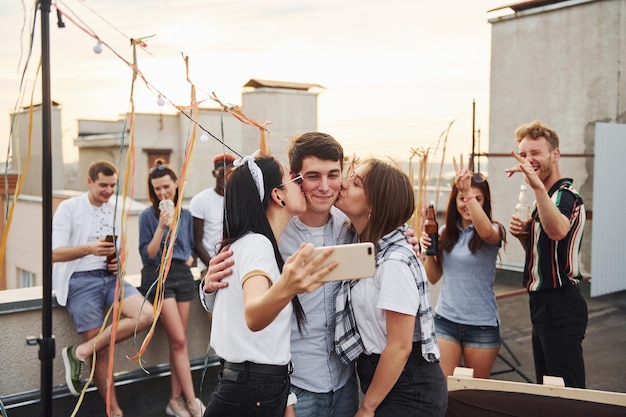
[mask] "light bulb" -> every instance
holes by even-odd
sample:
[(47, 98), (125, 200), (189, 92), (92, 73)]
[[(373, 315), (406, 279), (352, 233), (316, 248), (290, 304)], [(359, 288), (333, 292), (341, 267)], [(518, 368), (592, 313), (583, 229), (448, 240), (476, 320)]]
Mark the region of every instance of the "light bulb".
[(165, 100), (161, 94), (160, 93), (157, 100), (157, 104), (162, 107), (163, 106), (165, 105)]
[(101, 41), (98, 41), (96, 45), (93, 48), (93, 52), (96, 54), (100, 54), (102, 51), (102, 45)]
[(203, 133), (200, 137), (200, 141), (203, 142), (208, 142), (209, 140), (209, 136), (205, 133)]

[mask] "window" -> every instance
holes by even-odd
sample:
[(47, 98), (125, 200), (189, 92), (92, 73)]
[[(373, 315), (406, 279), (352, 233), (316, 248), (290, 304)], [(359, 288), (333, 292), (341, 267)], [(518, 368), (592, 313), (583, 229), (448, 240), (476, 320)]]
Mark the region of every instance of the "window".
[(17, 268), (17, 274), (19, 282), (19, 287), (22, 288), (26, 288), (31, 287), (35, 285), (35, 274), (32, 272), (19, 268)]

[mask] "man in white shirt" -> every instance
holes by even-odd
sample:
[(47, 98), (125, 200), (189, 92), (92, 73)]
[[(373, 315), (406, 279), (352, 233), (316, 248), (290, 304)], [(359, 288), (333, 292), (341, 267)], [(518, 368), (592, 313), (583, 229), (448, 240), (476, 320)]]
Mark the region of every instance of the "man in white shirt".
[(211, 258), (215, 255), (217, 245), (222, 238), (223, 216), (225, 178), (232, 168), (232, 164), (235, 159), (233, 155), (225, 153), (215, 156), (213, 160), (214, 168), (212, 172), (215, 182), (215, 187), (206, 189), (195, 195), (191, 200), (189, 209), (193, 217), (194, 251), (198, 258), (198, 265), (203, 275)]
[[(66, 306), (78, 332), (83, 336), (84, 342), (67, 347), (62, 350), (68, 388), (73, 395), (78, 396), (82, 390), (81, 374), (85, 361), (96, 352), (94, 381), (103, 399), (107, 399), (107, 386), (109, 348), (112, 330), (110, 325), (101, 331), (106, 309), (115, 302), (118, 267), (114, 239), (107, 240), (107, 235), (113, 236), (120, 230), (121, 204), (110, 200), (115, 193), (117, 178), (117, 168), (107, 161), (95, 161), (89, 166), (88, 192), (61, 202), (54, 215), (52, 229), (53, 286), (58, 304)], [(116, 342), (123, 341), (151, 324), (154, 318), (152, 305), (146, 301), (142, 309), (143, 297), (134, 286), (125, 282), (124, 299), (120, 304), (122, 317), (117, 323)], [(113, 388), (110, 395), (111, 416), (123, 416)]]

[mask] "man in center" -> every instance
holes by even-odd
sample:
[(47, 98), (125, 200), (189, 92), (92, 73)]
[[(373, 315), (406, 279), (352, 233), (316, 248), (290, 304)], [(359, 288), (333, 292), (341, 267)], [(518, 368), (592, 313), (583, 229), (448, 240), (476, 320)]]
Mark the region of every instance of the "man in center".
[[(296, 395), (295, 413), (299, 417), (353, 417), (358, 408), (358, 391), (353, 364), (345, 365), (334, 351), (335, 301), (341, 282), (328, 282), (313, 292), (298, 295), (306, 316), (306, 324), (303, 332), (298, 332), (296, 321), (292, 321), (291, 348), (294, 370), (291, 376), (291, 392)], [(341, 186), (343, 162), (343, 148), (331, 135), (317, 132), (308, 132), (295, 139), (287, 150), (291, 172), (303, 174), (304, 181), (301, 187), (307, 202), (307, 211), (291, 219), (280, 238), (279, 250), (285, 259), (296, 251), (303, 242), (312, 243), (315, 247), (352, 243), (356, 240), (347, 227), (348, 219), (342, 212), (333, 206)]]

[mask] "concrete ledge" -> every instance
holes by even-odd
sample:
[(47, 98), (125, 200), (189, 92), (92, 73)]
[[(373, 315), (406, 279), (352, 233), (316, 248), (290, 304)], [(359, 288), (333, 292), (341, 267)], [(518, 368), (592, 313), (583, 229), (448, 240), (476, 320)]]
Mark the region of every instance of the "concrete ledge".
[[(42, 327), (42, 286), (24, 289), (0, 291), (0, 350), (2, 357), (2, 378), (0, 378), (0, 392), (3, 399), (38, 391), (40, 387), (40, 369), (39, 346), (27, 346), (26, 342), (27, 338), (40, 335)], [(56, 346), (56, 356), (53, 363), (53, 386), (66, 389), (64, 379), (64, 368), (60, 353), (62, 348), (82, 341), (81, 336), (77, 334), (73, 323), (66, 309), (59, 306), (53, 296), (52, 328)], [(192, 300), (187, 336), (189, 356), (192, 361), (204, 360), (209, 347), (210, 320), (208, 315), (201, 306), (199, 300)], [(134, 377), (137, 371), (144, 373), (139, 368), (137, 363), (127, 360), (138, 351), (147, 333), (146, 330), (123, 342), (116, 344), (114, 374), (121, 380)], [(147, 349), (142, 357), (143, 366), (150, 369), (157, 369), (161, 366), (169, 366), (169, 350), (167, 338), (160, 324), (157, 324), (154, 334)], [(88, 366), (83, 375), (88, 375)]]

